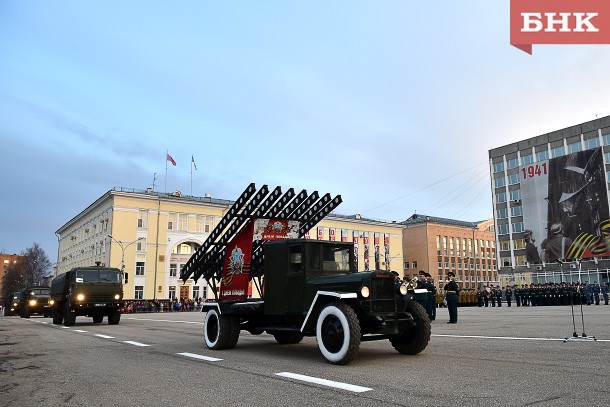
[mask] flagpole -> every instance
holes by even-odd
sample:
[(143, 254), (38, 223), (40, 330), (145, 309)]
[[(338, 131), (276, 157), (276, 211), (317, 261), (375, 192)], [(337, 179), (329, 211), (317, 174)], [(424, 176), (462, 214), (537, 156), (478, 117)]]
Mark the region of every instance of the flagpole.
[(192, 157), (190, 169), (190, 194), (191, 198), (193, 196), (192, 187), (192, 181), (193, 169), (193, 165), (194, 159), (192, 155)]
[(168, 150), (166, 150), (166, 158), (165, 163), (166, 161), (165, 182), (165, 191), (163, 192), (167, 193), (167, 178), (168, 164), (167, 166), (168, 159), (167, 161)]

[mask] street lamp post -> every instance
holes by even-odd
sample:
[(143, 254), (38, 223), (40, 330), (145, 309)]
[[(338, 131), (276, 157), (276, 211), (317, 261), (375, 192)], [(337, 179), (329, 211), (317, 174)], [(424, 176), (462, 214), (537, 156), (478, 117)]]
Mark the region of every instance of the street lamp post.
[(125, 251), (129, 246), (145, 238), (141, 237), (140, 237), (134, 241), (130, 242), (125, 242), (118, 240), (111, 235), (109, 233), (108, 237), (109, 237), (117, 243), (121, 248), (122, 252), (122, 256), (121, 263), (122, 263), (121, 268), (121, 273), (124, 274), (125, 265), (124, 261), (124, 257)]

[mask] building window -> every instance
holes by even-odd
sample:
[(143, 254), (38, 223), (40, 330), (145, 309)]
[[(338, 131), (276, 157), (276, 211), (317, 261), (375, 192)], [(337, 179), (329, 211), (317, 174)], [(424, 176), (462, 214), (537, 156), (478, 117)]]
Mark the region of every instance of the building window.
[(193, 289), (193, 298), (195, 299), (199, 298), (199, 294), (200, 288), (199, 286), (194, 286)]
[(444, 264), (445, 269), (449, 269), (449, 262), (445, 262), (445, 266)]
[(177, 214), (178, 222), (178, 230), (185, 231), (189, 230), (188, 229), (188, 215), (183, 213), (181, 214)]
[(514, 185), (519, 183), (519, 173), (517, 173), (509, 175), (509, 185)]
[(493, 163), (493, 172), (496, 173), (501, 172), (504, 170), (504, 166), (503, 162)]
[(604, 146), (605, 145), (610, 145), (610, 134), (607, 134), (602, 136)]
[(515, 217), (517, 216), (521, 216), (522, 214), (522, 206), (520, 205), (516, 206), (511, 207), (511, 216)]
[(141, 276), (145, 275), (144, 274), (145, 266), (145, 262), (136, 262), (135, 274)]
[(436, 237), (436, 238), (437, 255), (440, 256), (441, 256), (441, 248), (440, 237), (438, 234)]
[(511, 261), (510, 257), (503, 257), (500, 259), (502, 267), (510, 267), (511, 265)]
[(196, 220), (196, 232), (199, 233), (204, 233), (205, 227), (205, 222), (206, 216), (202, 215), (197, 215)]
[(178, 267), (177, 267), (178, 265), (174, 263), (170, 264), (170, 277), (176, 277), (177, 275), (177, 271)]
[(518, 167), (518, 160), (517, 158), (513, 158), (513, 159), (508, 160), (507, 167), (508, 165), (508, 169), (510, 169)]
[(518, 189), (510, 191), (510, 200), (512, 201), (517, 200), (521, 198), (521, 193), (520, 189)]
[(606, 152), (608, 153), (604, 153), (604, 158), (605, 164), (609, 164), (610, 162), (610, 152)]
[(496, 203), (502, 203), (506, 202), (506, 193), (503, 192), (496, 195)]
[(568, 149), (568, 153), (573, 153), (578, 152), (582, 150), (582, 146), (580, 141), (573, 143), (567, 145)]
[(148, 211), (144, 210), (140, 210), (138, 215), (137, 226), (139, 228), (147, 228), (148, 226)]
[(169, 286), (169, 299), (172, 300), (176, 299), (176, 287), (174, 286)]
[(522, 232), (524, 231), (524, 227), (523, 222), (512, 223), (513, 233), (517, 233)]
[(508, 217), (508, 209), (506, 208), (502, 208), (497, 210), (497, 218), (499, 219), (503, 219)]
[(438, 264), (438, 269), (442, 269), (442, 262), (439, 261)]
[(207, 286), (204, 286), (202, 292), (202, 297), (203, 299), (207, 299)]
[(413, 269), (417, 269), (418, 267), (418, 263), (417, 261), (413, 261), (412, 263), (412, 267)]
[(147, 244), (146, 243), (146, 239), (144, 238), (142, 238), (138, 240), (136, 244), (136, 250), (139, 251), (146, 251)]
[(143, 298), (143, 286), (135, 286), (134, 295), (134, 299), (138, 300), (142, 300)]
[(496, 189), (497, 188), (504, 187), (505, 185), (505, 179), (503, 175), (502, 177), (496, 178), (494, 181)]
[(210, 233), (212, 231), (213, 227), (213, 221), (214, 221), (213, 217), (207, 217), (206, 220), (205, 224), (205, 228), (204, 232), (206, 233)]
[(509, 232), (509, 225), (507, 224), (500, 224), (502, 225), (498, 225), (498, 234), (501, 235), (508, 234)]
[(599, 138), (597, 137), (593, 137), (595, 138), (592, 138), (585, 140), (585, 143), (586, 149), (591, 149), (596, 148), (600, 146)]
[(516, 249), (524, 249), (525, 247), (525, 243), (524, 239), (517, 239), (513, 240), (513, 247)]
[(536, 153), (536, 156), (537, 162), (548, 160), (548, 150), (544, 150)]
[(565, 155), (564, 145), (553, 148), (551, 151), (551, 157), (554, 158), (559, 157)]
[(534, 163), (533, 162), (533, 155), (531, 154), (527, 154), (529, 155), (522, 155), (521, 157), (521, 161), (522, 165), (526, 165)]
[(167, 229), (169, 230), (173, 230), (177, 228), (177, 214), (175, 213), (169, 213), (168, 218), (168, 224)]

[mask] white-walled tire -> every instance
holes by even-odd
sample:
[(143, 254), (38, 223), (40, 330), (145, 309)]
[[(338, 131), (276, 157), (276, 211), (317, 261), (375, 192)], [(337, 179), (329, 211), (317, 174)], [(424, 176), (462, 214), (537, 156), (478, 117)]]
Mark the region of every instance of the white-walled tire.
[(214, 350), (228, 349), (235, 347), (236, 345), (239, 334), (239, 326), (236, 319), (225, 315), (221, 315), (217, 309), (210, 309), (206, 314), (204, 322), (204, 338), (207, 348)]
[(359, 322), (357, 316), (352, 308), (343, 303), (336, 302), (328, 304), (323, 308), (318, 317), (316, 327), (316, 337), (320, 351), (325, 358), (332, 364), (343, 365), (348, 363), (357, 355), (361, 340), (361, 331)]

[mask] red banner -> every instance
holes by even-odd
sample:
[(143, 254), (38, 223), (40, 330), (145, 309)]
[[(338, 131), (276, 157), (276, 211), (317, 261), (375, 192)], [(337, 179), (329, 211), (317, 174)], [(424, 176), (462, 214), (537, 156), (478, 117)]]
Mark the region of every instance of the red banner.
[(323, 240), (323, 229), (322, 227), (318, 227), (317, 230), (317, 240)]
[(532, 44), (610, 44), (610, 2), (606, 0), (510, 0), (510, 44), (532, 55)]
[(227, 253), (225, 258), (220, 289), (220, 300), (243, 300), (247, 299), (248, 293), (249, 276), (252, 254), (252, 245), (253, 227), (254, 223), (250, 222), (240, 233), (227, 247)]
[(335, 233), (336, 233), (335, 229), (331, 228), (330, 230), (329, 228), (329, 240), (331, 241), (335, 241), (336, 239)]

